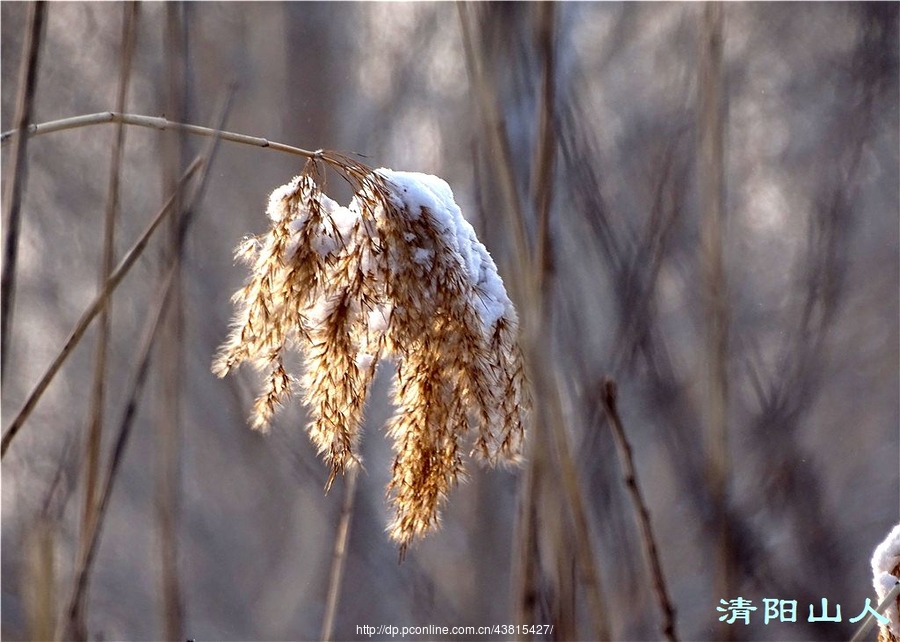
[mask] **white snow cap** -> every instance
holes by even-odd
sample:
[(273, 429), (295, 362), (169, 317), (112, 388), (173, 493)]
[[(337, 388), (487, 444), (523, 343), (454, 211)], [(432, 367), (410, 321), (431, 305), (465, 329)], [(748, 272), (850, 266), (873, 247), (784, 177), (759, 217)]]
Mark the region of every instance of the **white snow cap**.
[(299, 189), (302, 178), (301, 176), (296, 176), (290, 182), (275, 189), (270, 195), (267, 207), (267, 215), (273, 222), (277, 222), (281, 220), (287, 212), (284, 206), (284, 201), (295, 193)]
[[(419, 218), (425, 208), (434, 225), (442, 234), (449, 249), (457, 254), (467, 275), (472, 294), (471, 301), (481, 320), (483, 329), (488, 335), (492, 332), (498, 320), (504, 317), (516, 321), (515, 310), (507, 294), (494, 262), (484, 245), (478, 240), (471, 224), (464, 218), (449, 186), (443, 179), (429, 174), (397, 171), (380, 167), (376, 173), (392, 185), (396, 206), (406, 210), (413, 219)], [(432, 258), (424, 252), (416, 251), (415, 258), (417, 262), (426, 263)]]
[[(900, 565), (900, 524), (898, 524), (891, 531), (883, 542), (876, 547), (871, 561), (872, 565), (874, 584), (879, 603), (884, 600), (888, 593), (900, 578), (892, 574), (892, 571)], [(889, 618), (888, 626), (895, 636), (900, 636), (900, 614), (895, 603), (884, 612)]]

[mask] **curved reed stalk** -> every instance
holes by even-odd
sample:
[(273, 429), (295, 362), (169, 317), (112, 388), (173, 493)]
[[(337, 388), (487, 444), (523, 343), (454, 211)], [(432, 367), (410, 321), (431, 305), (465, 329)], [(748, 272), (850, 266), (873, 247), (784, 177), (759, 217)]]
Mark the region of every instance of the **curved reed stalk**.
[[(262, 138), (195, 125), (171, 121), (163, 117), (157, 117), (135, 114), (121, 113), (114, 110), (91, 114), (76, 116), (38, 124), (30, 124), (25, 129), (31, 138), (51, 133), (90, 126), (113, 123), (148, 128), (163, 131), (181, 131), (187, 134), (209, 137), (218, 137), (222, 140), (259, 147), (310, 158), (321, 158), (327, 161), (324, 150), (311, 151)], [(0, 133), (0, 145), (5, 145), (12, 140), (15, 130)]]

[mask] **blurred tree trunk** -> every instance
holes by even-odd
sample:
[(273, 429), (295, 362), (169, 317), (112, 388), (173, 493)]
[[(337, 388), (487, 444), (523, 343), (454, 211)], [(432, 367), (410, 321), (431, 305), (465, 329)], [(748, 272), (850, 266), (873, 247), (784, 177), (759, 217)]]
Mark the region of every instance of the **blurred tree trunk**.
[[(342, 6), (329, 3), (310, 2), (306, 3), (286, 3), (284, 9), (286, 37), (285, 49), (287, 76), (285, 80), (288, 110), (283, 116), (287, 140), (292, 140), (309, 149), (325, 148), (342, 150), (334, 117), (341, 112), (340, 105), (348, 79), (352, 82), (353, 67), (349, 56), (341, 54), (342, 28), (351, 16), (352, 5)], [(336, 19), (336, 12), (346, 19)], [(316, 51), (315, 58), (308, 54)]]

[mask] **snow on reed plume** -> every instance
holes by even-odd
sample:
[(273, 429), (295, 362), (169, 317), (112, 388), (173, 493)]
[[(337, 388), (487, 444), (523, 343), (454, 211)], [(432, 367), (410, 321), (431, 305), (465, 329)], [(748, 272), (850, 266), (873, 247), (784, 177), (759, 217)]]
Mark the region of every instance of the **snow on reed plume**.
[[(879, 604), (883, 601), (891, 590), (900, 579), (900, 524), (897, 524), (880, 545), (875, 550), (871, 561), (874, 586)], [(887, 624), (880, 627), (879, 642), (883, 642), (900, 640), (900, 596), (885, 612), (889, 620)]]
[[(251, 267), (250, 281), (232, 297), (237, 310), (230, 336), (221, 347), (212, 369), (220, 377), (247, 360), (265, 375), (251, 418), (253, 428), (266, 431), (277, 407), (298, 390), (310, 412), (309, 436), (332, 467), (328, 487), (338, 473), (358, 463), (358, 443), (366, 396), (380, 359), (393, 358), (398, 369), (392, 397), (397, 410), (387, 426), (396, 451), (389, 491), (395, 515), (388, 531), (404, 553), (410, 542), (437, 526), (446, 493), (465, 473), (460, 449), (470, 442), (476, 456), (492, 465), (520, 461), (528, 401), (522, 360), (517, 341), (518, 319), (492, 259), (461, 213), (446, 182), (434, 176), (353, 165), (341, 168), (358, 191), (345, 208), (321, 192), (318, 164), (312, 161), (300, 176), (272, 192), (267, 209), (272, 228), (263, 236), (244, 239), (235, 256)], [(304, 372), (299, 380), (286, 371), (283, 358), (288, 347), (297, 347), (305, 358)]]

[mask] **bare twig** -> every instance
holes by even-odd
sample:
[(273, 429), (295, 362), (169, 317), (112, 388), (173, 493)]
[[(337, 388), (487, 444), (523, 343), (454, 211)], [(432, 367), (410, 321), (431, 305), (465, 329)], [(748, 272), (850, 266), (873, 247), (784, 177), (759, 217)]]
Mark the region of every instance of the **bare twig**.
[(601, 383), (601, 395), (604, 408), (616, 445), (624, 476), (624, 480), (633, 503), (647, 561), (650, 566), (654, 589), (663, 615), (662, 633), (667, 640), (673, 641), (677, 640), (675, 625), (675, 610), (669, 597), (656, 543), (651, 526), (649, 511), (639, 486), (633, 460), (632, 450), (625, 433), (617, 407), (617, 386), (613, 380), (607, 379)]
[(326, 642), (333, 640), (335, 621), (347, 556), (347, 546), (355, 500), (359, 467), (351, 467), (345, 476), (343, 503), (335, 540), (326, 605), (321, 634), (321, 641)]
[[(539, 136), (535, 151), (533, 187), (534, 208), (538, 218), (538, 229), (532, 264), (534, 271), (532, 305), (536, 307), (531, 315), (543, 327), (552, 323), (550, 302), (554, 292), (552, 246), (550, 219), (557, 146), (555, 123), (555, 68), (554, 51), (555, 9), (553, 3), (541, 3), (537, 11), (537, 47), (544, 64), (539, 123)], [(610, 638), (610, 631), (600, 573), (594, 555), (582, 492), (567, 436), (566, 423), (562, 409), (562, 395), (567, 393), (560, 376), (549, 377), (538, 371), (535, 379), (543, 393), (545, 409), (552, 420), (546, 423), (551, 433), (563, 490), (574, 527), (575, 565), (584, 587), (594, 635), (601, 639)], [(536, 354), (543, 352), (533, 363), (553, 363), (554, 359), (546, 349), (545, 344), (536, 340), (534, 329), (528, 334)], [(554, 370), (558, 376), (558, 364), (554, 364)], [(565, 583), (561, 582), (560, 589), (565, 589)], [(560, 549), (558, 555), (567, 554)], [(508, 167), (511, 175), (511, 163)]]
[[(99, 471), (100, 447), (104, 413), (106, 366), (111, 320), (111, 303), (108, 299), (101, 310), (96, 351), (93, 390), (86, 442), (86, 475), (81, 530), (81, 555), (85, 552), (87, 526), (93, 519)], [(125, 127), (120, 123), (116, 128), (112, 150), (104, 226), (104, 245), (98, 290), (107, 281), (114, 267), (116, 217), (119, 207), (119, 182), (125, 135)], [(116, 111), (123, 111), (130, 81), (139, 4), (132, 2), (125, 5), (123, 21), (120, 74), (116, 100)]]
[(8, 171), (7, 188), (4, 197), (3, 221), (7, 231), (4, 250), (3, 271), (0, 281), (0, 380), (5, 378), (7, 358), (9, 352), (18, 246), (21, 223), (21, 200), (26, 178), (27, 124), (30, 119), (37, 82), (37, 73), (46, 7), (44, 1), (31, 4), (29, 18), (29, 26), (23, 47), (24, 54), (21, 62), (16, 118), (16, 129), (4, 134), (4, 140), (11, 138), (14, 144)]
[[(104, 286), (84, 312), (67, 339), (63, 347), (30, 394), (23, 406), (3, 435), (0, 451), (0, 458), (4, 457), (11, 442), (16, 436), (53, 379), (69, 355), (81, 340), (92, 321), (144, 251), (150, 239), (161, 223), (171, 212), (175, 199), (174, 193), (120, 262), (107, 281)], [(180, 180), (178, 190), (182, 190), (187, 182), (202, 165), (202, 160), (198, 158), (190, 166)]]

